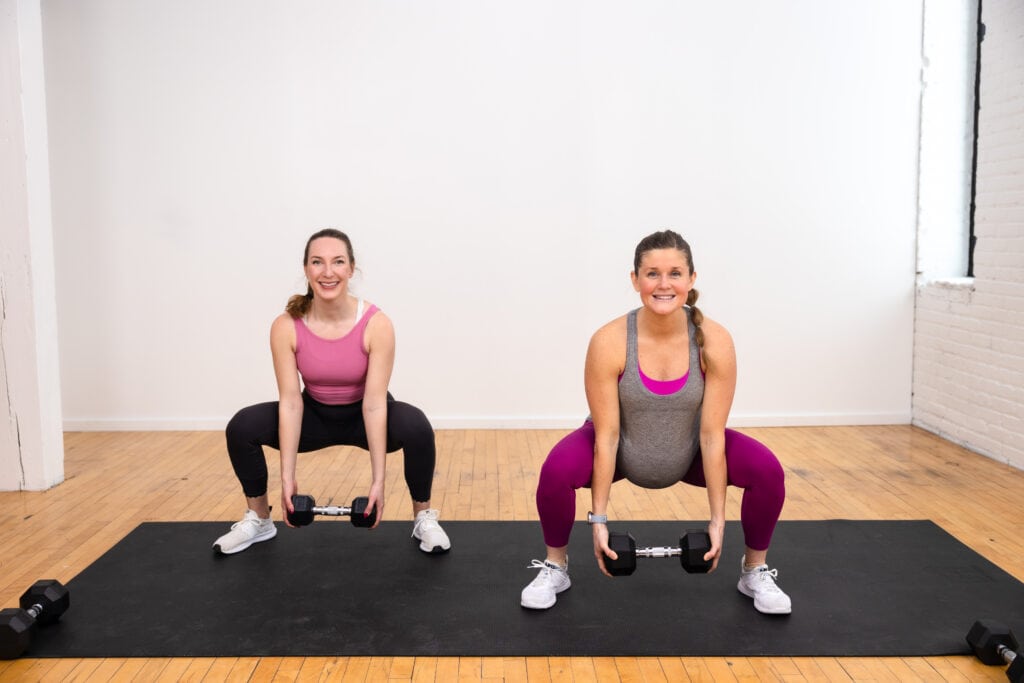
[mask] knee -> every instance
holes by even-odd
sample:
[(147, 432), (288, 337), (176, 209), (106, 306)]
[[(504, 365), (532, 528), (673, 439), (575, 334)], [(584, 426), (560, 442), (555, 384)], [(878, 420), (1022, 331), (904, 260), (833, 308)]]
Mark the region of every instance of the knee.
[(767, 456), (760, 459), (756, 474), (759, 487), (767, 491), (772, 491), (777, 497), (781, 498), (785, 496), (785, 472), (780, 462), (771, 451), (766, 451)]
[(548, 455), (541, 467), (538, 486), (538, 495), (543, 492), (561, 491), (567, 489), (576, 489), (585, 484), (577, 481), (579, 477), (570, 459), (566, 458), (557, 448)]
[(389, 403), (388, 412), (389, 429), (404, 435), (428, 436), (433, 439), (434, 433), (433, 428), (428, 418), (422, 410), (412, 405), (399, 402)]
[(232, 460), (243, 459), (253, 454), (263, 456), (261, 445), (270, 445), (276, 448), (277, 413), (275, 404), (257, 404), (239, 410), (229, 421), (225, 429), (225, 434), (228, 450)]
[(422, 438), (434, 439), (435, 434), (432, 425), (423, 411), (418, 408), (413, 408), (409, 413), (408, 419), (411, 430)]
[(228, 443), (233, 444), (245, 441), (245, 428), (246, 420), (244, 414), (247, 409), (242, 409), (236, 413), (229, 421), (225, 429), (225, 436)]

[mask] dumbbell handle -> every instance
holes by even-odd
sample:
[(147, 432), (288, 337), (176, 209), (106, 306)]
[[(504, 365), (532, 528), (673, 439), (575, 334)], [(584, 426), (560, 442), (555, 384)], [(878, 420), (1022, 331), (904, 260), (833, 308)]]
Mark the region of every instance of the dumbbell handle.
[(635, 552), (636, 557), (657, 558), (682, 556), (682, 549), (677, 547), (648, 547), (646, 548), (637, 548)]
[(44, 610), (44, 606), (40, 603), (35, 603), (24, 610), (34, 619), (37, 619)]
[(1005, 663), (1010, 664), (1015, 660), (1018, 655), (1018, 653), (1003, 644), (999, 644), (996, 649), (998, 655), (1002, 657)]
[(311, 509), (314, 514), (330, 516), (347, 516), (352, 514), (353, 508), (348, 506), (313, 506)]

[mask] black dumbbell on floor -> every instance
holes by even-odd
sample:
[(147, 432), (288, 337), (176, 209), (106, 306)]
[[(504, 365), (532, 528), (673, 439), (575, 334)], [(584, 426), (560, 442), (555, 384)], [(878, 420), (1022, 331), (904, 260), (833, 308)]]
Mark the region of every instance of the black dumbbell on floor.
[(50, 579), (37, 581), (20, 598), (20, 608), (7, 608), (0, 611), (0, 659), (15, 659), (27, 650), (39, 625), (47, 625), (56, 622), (68, 608), (70, 603), (68, 589), (56, 580)]
[(614, 560), (606, 555), (604, 559), (606, 569), (614, 576), (622, 576), (631, 575), (636, 569), (636, 561), (637, 557), (656, 558), (678, 556), (683, 569), (689, 573), (708, 573), (712, 563), (704, 560), (704, 556), (711, 548), (710, 536), (707, 532), (698, 530), (689, 530), (680, 538), (679, 547), (659, 547), (637, 548), (635, 539), (629, 533), (609, 533), (609, 546), (619, 558)]
[(376, 508), (371, 509), (367, 515), (368, 497), (358, 497), (354, 499), (351, 507), (337, 506), (316, 506), (313, 496), (299, 494), (292, 496), (291, 500), (294, 510), (288, 513), (288, 521), (294, 526), (304, 526), (313, 522), (314, 516), (318, 515), (335, 516), (350, 516), (350, 520), (353, 525), (359, 527), (372, 527), (376, 520)]
[(976, 657), (983, 663), (991, 665), (1010, 664), (1005, 674), (1012, 683), (1024, 683), (1024, 652), (1019, 649), (1018, 641), (1009, 628), (999, 622), (979, 620), (975, 622), (966, 637), (967, 641)]

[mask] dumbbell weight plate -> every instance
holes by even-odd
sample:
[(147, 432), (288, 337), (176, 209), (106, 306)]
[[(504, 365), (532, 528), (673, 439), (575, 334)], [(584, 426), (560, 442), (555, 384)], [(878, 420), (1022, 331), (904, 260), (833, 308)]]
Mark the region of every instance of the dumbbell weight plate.
[(604, 559), (606, 569), (614, 576), (628, 576), (636, 571), (636, 541), (629, 533), (613, 532), (609, 534), (609, 548), (617, 554), (615, 561), (606, 555)]
[(998, 622), (980, 620), (975, 622), (966, 637), (967, 641), (976, 657), (986, 665), (995, 665), (1004, 663), (998, 649), (1001, 645), (1014, 652), (1018, 647), (1018, 643), (1014, 635), (1007, 626)]
[(293, 495), (292, 500), (293, 512), (287, 513), (288, 521), (294, 526), (305, 526), (311, 524), (314, 519), (313, 507), (315, 506), (315, 501), (313, 497), (308, 495)]
[(58, 581), (53, 579), (38, 580), (22, 594), (19, 603), (22, 609), (27, 610), (34, 605), (40, 605), (41, 611), (36, 618), (38, 625), (48, 625), (57, 621), (70, 605), (70, 598), (68, 589)]
[(18, 658), (29, 646), (36, 629), (36, 621), (28, 612), (19, 608), (5, 608), (0, 611), (0, 658), (5, 660)]
[(704, 555), (711, 550), (710, 536), (706, 531), (698, 530), (687, 530), (686, 534), (680, 539), (680, 547), (682, 551), (680, 558), (681, 564), (684, 570), (689, 573), (706, 573), (710, 571), (713, 562), (704, 560)]
[(376, 520), (376, 507), (371, 510), (369, 515), (365, 514), (368, 503), (368, 497), (357, 497), (353, 500), (352, 511), (350, 516), (351, 522), (354, 526), (367, 528), (372, 527)]

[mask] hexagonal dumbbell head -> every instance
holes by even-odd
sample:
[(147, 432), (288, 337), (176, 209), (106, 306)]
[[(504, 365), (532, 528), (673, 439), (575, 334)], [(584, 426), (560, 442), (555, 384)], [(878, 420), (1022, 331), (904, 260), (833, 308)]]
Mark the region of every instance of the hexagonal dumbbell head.
[(40, 625), (46, 625), (57, 621), (70, 605), (70, 598), (68, 589), (59, 581), (51, 579), (37, 581), (24, 592), (20, 599), (20, 607), (24, 610), (29, 610), (35, 606), (38, 611), (35, 618)]
[(636, 541), (630, 534), (613, 532), (609, 534), (609, 547), (618, 555), (615, 561), (606, 555), (604, 561), (606, 569), (614, 576), (628, 576), (636, 571)]
[(966, 637), (967, 641), (975, 655), (982, 662), (989, 665), (1003, 664), (1005, 660), (998, 646), (1002, 645), (1011, 651), (1016, 651), (1019, 647), (1016, 639), (1008, 627), (998, 622), (980, 620), (975, 622)]
[(313, 497), (308, 495), (297, 495), (292, 496), (291, 500), (294, 511), (287, 513), (288, 521), (294, 526), (300, 527), (308, 525), (312, 523), (314, 519), (314, 513), (315, 501)]
[(368, 497), (356, 497), (353, 501), (350, 516), (350, 521), (354, 526), (367, 528), (372, 527), (376, 520), (376, 507), (372, 508), (368, 514), (366, 514), (368, 503)]
[(15, 659), (27, 650), (34, 634), (36, 627), (36, 620), (25, 610), (17, 608), (7, 608), (0, 611), (0, 659)]
[(711, 543), (709, 534), (701, 530), (688, 530), (680, 540), (681, 553), (680, 557), (681, 565), (687, 573), (706, 573), (710, 570), (712, 563), (704, 560), (704, 555), (710, 551)]

